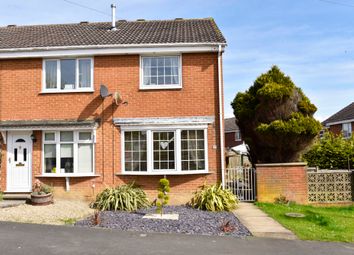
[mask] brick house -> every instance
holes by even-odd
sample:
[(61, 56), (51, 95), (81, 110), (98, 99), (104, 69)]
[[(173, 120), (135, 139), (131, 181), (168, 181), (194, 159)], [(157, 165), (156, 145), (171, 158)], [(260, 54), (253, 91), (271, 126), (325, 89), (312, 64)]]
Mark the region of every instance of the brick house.
[[(214, 183), (222, 180), (224, 164), (223, 115), (222, 54), (227, 43), (212, 18), (200, 19), (183, 19), (152, 21), (141, 20), (112, 22), (25, 26), (9, 26), (0, 28), (0, 114), (1, 173), (0, 190), (6, 192), (31, 192), (33, 181), (38, 180), (55, 187), (55, 196), (91, 198), (104, 188), (134, 181), (153, 198), (159, 178), (167, 176), (171, 183), (171, 198), (174, 203), (185, 202), (196, 189), (205, 182)], [(101, 85), (107, 87), (109, 96), (102, 97), (100, 91)]]
[(347, 138), (351, 136), (354, 129), (354, 102), (353, 102), (336, 113), (321, 123), (329, 130), (329, 131), (337, 135), (342, 134), (344, 138)]
[(238, 145), (242, 144), (243, 142), (240, 130), (237, 124), (236, 123), (234, 116), (233, 118), (225, 118), (224, 123), (225, 141), (225, 145), (226, 149), (229, 149)]

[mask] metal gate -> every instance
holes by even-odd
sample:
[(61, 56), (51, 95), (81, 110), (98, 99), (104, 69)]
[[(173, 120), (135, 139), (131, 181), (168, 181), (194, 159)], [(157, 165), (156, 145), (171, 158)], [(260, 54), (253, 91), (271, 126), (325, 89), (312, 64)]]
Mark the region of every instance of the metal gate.
[(256, 201), (256, 170), (253, 168), (237, 167), (235, 168), (227, 168), (225, 175), (225, 187), (229, 189), (237, 196), (240, 201)]

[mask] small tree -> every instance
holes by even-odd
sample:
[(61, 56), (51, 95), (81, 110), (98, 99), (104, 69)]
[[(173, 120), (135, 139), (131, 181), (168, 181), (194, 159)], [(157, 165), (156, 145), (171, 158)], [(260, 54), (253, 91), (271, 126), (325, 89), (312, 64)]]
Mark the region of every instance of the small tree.
[(170, 192), (169, 180), (165, 178), (161, 178), (159, 182), (158, 193), (158, 199), (156, 203), (157, 209), (156, 211), (162, 215), (163, 213), (163, 207), (168, 204), (169, 199), (168, 192)]
[(237, 94), (232, 104), (237, 123), (246, 142), (250, 148), (250, 154), (252, 163), (262, 163), (293, 162), (298, 160), (302, 151), (310, 144), (319, 132), (321, 128), (321, 124), (312, 117), (317, 109), (304, 94), (300, 88), (296, 87), (290, 78), (280, 71), (277, 66), (273, 66), (267, 73), (263, 74), (256, 79), (254, 83), (246, 92)]
[(308, 165), (314, 167), (318, 167), (321, 169), (352, 169), (354, 165), (354, 136), (348, 139), (343, 139), (342, 135), (335, 135), (329, 132), (326, 132), (321, 140), (320, 138), (303, 156), (303, 159), (308, 162)]

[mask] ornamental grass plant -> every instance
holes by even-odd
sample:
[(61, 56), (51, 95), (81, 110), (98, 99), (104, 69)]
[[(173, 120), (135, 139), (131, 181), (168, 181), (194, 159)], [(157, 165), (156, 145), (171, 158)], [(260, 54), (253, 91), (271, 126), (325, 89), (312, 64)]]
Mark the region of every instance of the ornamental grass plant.
[(190, 206), (197, 209), (209, 211), (231, 211), (236, 209), (238, 202), (239, 202), (237, 198), (231, 191), (227, 189), (223, 189), (221, 184), (215, 184), (211, 186), (204, 184), (201, 188), (194, 193), (194, 196), (189, 203)]
[(143, 190), (132, 183), (133, 184), (127, 184), (115, 187), (116, 188), (107, 188), (97, 195), (95, 201), (91, 205), (92, 208), (102, 211), (108, 210), (112, 210), (117, 211), (117, 210), (128, 211), (135, 211), (139, 209), (146, 208), (150, 206), (150, 204), (146, 194)]

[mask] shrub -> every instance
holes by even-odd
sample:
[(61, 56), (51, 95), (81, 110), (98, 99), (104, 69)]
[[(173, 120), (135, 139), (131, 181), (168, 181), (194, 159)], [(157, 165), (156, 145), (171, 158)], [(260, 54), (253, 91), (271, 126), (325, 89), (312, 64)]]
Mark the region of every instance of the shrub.
[(275, 198), (274, 201), (275, 204), (288, 204), (289, 202), (289, 201), (284, 195), (280, 195), (280, 196)]
[(222, 184), (216, 184), (209, 186), (204, 184), (201, 189), (195, 192), (193, 197), (189, 203), (191, 207), (203, 210), (212, 211), (230, 211), (236, 208), (238, 203), (238, 199), (231, 191), (227, 189), (222, 189)]
[(239, 126), (243, 137), (250, 148), (250, 155), (252, 163), (267, 163), (290, 162), (298, 161), (301, 153), (310, 145), (321, 129), (321, 124), (312, 117), (317, 110), (300, 88), (296, 87), (290, 77), (281, 72), (277, 66), (273, 66), (268, 72), (259, 76), (248, 90), (237, 94), (232, 104), (237, 123)]
[(163, 207), (168, 204), (169, 199), (168, 192), (170, 191), (169, 180), (165, 178), (161, 178), (159, 182), (158, 195), (158, 199), (156, 202), (157, 209), (157, 213), (161, 213), (161, 216), (163, 213)]
[(100, 193), (96, 196), (96, 200), (91, 205), (92, 208), (97, 209), (102, 211), (107, 210), (111, 210), (134, 211), (143, 208), (147, 208), (150, 204), (147, 197), (145, 192), (140, 188), (136, 186), (132, 183), (133, 184), (129, 184), (118, 186), (115, 188), (107, 188)]
[(53, 188), (51, 186), (44, 184), (37, 180), (34, 184), (33, 186), (33, 190), (32, 194), (38, 195), (42, 195), (51, 193), (53, 192)]
[(3, 194), (0, 190), (0, 201), (4, 200), (3, 199)]
[(354, 135), (349, 139), (345, 139), (340, 135), (335, 135), (329, 132), (325, 132), (323, 137), (316, 142), (303, 156), (303, 160), (307, 161), (309, 166), (315, 167), (319, 167), (321, 169), (348, 169), (353, 168), (354, 164)]

